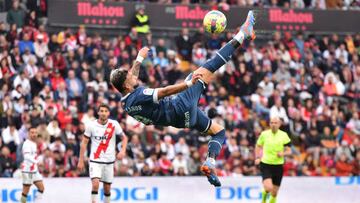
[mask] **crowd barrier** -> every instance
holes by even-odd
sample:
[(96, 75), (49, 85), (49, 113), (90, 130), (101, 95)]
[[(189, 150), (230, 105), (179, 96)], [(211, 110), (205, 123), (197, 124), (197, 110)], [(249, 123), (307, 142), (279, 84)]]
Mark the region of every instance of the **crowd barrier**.
[[(170, 203), (259, 203), (261, 196), (261, 177), (235, 177), (221, 178), (223, 186), (219, 188), (212, 187), (207, 181), (205, 177), (117, 177), (113, 180), (111, 195), (111, 202)], [(360, 177), (285, 177), (279, 193), (278, 203), (360, 203)], [(89, 178), (44, 178), (45, 192), (41, 202), (52, 203), (83, 203), (90, 202), (91, 186), (91, 182)], [(2, 203), (19, 202), (21, 195), (21, 191), (22, 183), (20, 179), (12, 179), (0, 178), (0, 194)], [(36, 191), (34, 185), (31, 189), (28, 201), (33, 202)], [(99, 195), (99, 200), (104, 200), (103, 191), (101, 187)]]
[[(87, 27), (108, 28), (128, 28), (137, 8), (141, 6), (145, 8), (145, 12), (149, 15), (152, 30), (179, 30), (184, 27), (195, 29), (201, 26), (204, 15), (212, 8), (205, 5), (156, 4), (154, 3), (145, 3), (143, 4), (127, 2), (112, 2), (100, 3), (84, 1), (66, 0), (51, 0), (49, 3), (49, 24), (56, 26), (77, 26), (84, 23)], [(360, 11), (326, 10), (290, 10), (278, 8), (267, 8), (259, 11), (259, 20), (255, 29), (265, 31), (273, 31), (277, 30), (288, 31), (307, 31), (323, 33), (353, 33), (360, 32), (360, 26), (358, 26), (360, 19)], [(234, 29), (242, 23), (246, 17), (247, 12), (250, 8), (231, 6), (229, 10), (223, 11), (228, 19), (228, 29)]]

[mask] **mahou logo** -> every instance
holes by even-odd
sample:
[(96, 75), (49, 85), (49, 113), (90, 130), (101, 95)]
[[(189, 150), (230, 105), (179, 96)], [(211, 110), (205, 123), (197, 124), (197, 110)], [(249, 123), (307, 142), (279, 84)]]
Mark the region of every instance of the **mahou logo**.
[(270, 9), (269, 12), (269, 21), (272, 23), (294, 23), (307, 24), (311, 24), (314, 22), (312, 13), (304, 12), (296, 12), (292, 10), (290, 10), (287, 12), (280, 9)]
[(191, 9), (187, 6), (176, 6), (175, 9), (175, 18), (179, 20), (181, 19), (188, 20), (202, 20), (206, 14), (209, 10), (202, 9), (201, 7), (197, 6), (193, 9)]
[(77, 4), (77, 8), (78, 16), (93, 17), (124, 17), (124, 7), (122, 6), (106, 6), (102, 3), (100, 3), (96, 5), (92, 5), (91, 3), (87, 2), (78, 2)]

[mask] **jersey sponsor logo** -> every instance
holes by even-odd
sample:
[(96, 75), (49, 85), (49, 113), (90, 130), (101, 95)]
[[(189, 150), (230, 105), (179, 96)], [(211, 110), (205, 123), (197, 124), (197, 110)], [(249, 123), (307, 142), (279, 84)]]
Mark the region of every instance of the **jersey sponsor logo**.
[(128, 113), (135, 112), (137, 112), (142, 110), (142, 106), (140, 105), (135, 106), (128, 107), (124, 110)]
[(143, 92), (144, 95), (153, 95), (154, 89), (146, 88), (148, 89), (144, 89)]
[(105, 136), (94, 136), (92, 137), (96, 140), (105, 140), (108, 138)]
[(99, 158), (102, 151), (105, 153), (108, 147), (110, 141), (114, 133), (115, 128), (116, 127), (111, 124), (113, 123), (109, 123), (106, 128), (105, 133), (103, 137), (106, 137), (106, 140), (100, 142), (100, 143), (95, 153), (94, 154), (94, 159), (98, 159)]

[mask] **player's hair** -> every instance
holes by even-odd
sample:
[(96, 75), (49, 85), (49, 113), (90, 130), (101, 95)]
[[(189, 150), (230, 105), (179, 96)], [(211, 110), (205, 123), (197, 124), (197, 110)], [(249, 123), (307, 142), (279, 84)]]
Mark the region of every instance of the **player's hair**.
[(98, 107), (97, 111), (99, 112), (101, 108), (107, 108), (109, 112), (110, 110), (110, 109), (109, 105), (105, 104), (106, 103), (101, 103)]
[(124, 89), (124, 83), (126, 79), (128, 72), (128, 70), (122, 69), (115, 69), (111, 71), (110, 77), (110, 81), (113, 86), (121, 93), (123, 93)]

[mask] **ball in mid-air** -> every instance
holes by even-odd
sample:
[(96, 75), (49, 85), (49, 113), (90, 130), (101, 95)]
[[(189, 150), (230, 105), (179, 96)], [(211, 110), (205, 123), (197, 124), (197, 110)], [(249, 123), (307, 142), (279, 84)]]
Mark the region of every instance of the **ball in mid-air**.
[(214, 34), (218, 34), (224, 31), (225, 29), (227, 24), (227, 20), (225, 15), (221, 12), (217, 10), (211, 10), (213, 11), (209, 11), (205, 16), (203, 20), (203, 25), (205, 30), (210, 33)]

